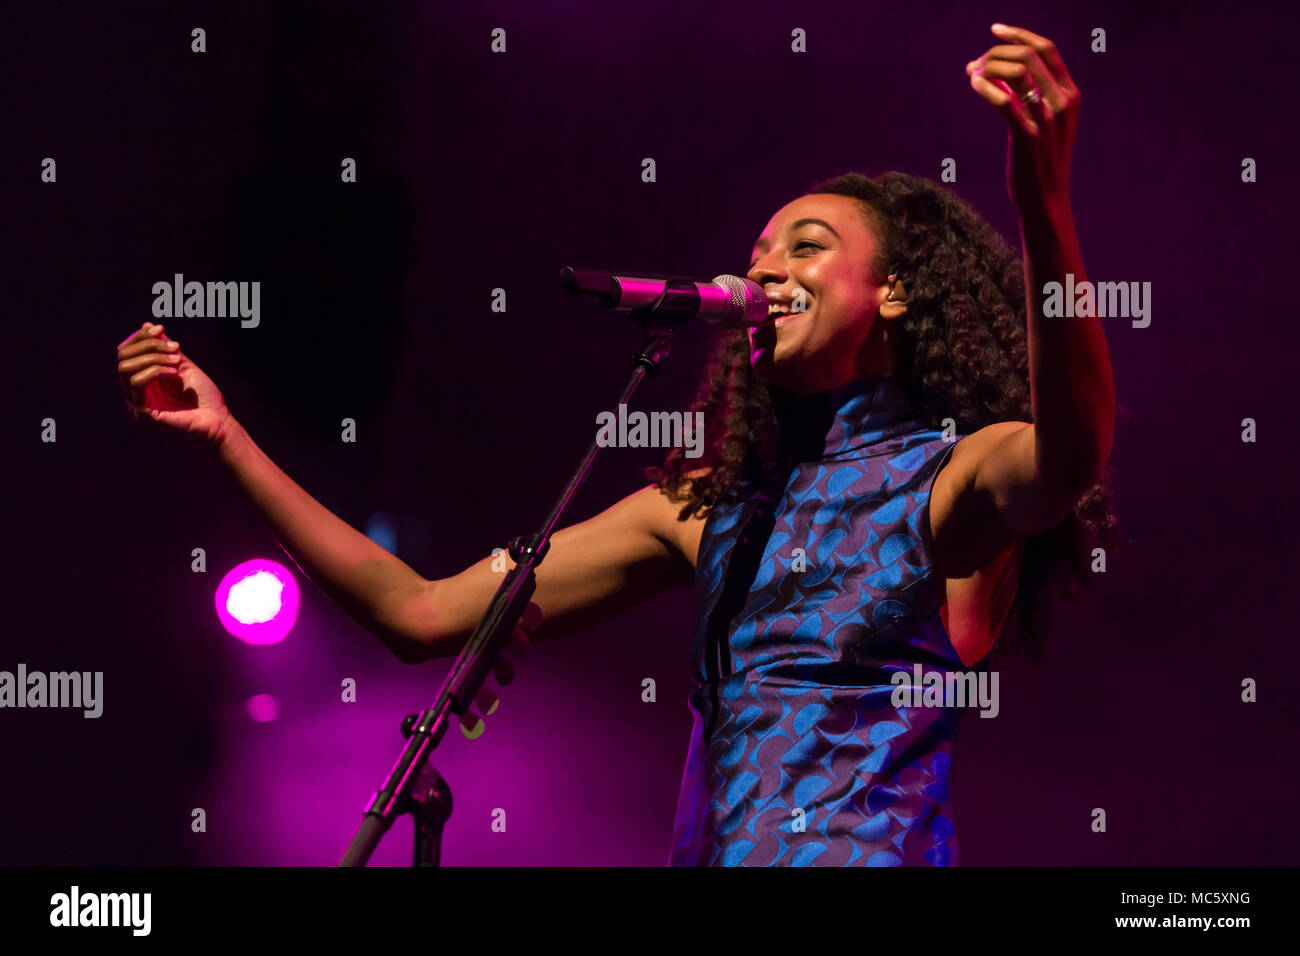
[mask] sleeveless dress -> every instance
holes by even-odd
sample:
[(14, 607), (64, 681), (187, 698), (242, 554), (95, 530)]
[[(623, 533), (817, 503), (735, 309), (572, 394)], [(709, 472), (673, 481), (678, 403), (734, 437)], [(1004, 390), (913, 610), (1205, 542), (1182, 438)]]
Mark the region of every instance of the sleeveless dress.
[(824, 410), (815, 420), (811, 443), (785, 459), (799, 462), (763, 486), (746, 485), (733, 502), (715, 505), (706, 519), (694, 576), (699, 617), (692, 647), (696, 691), (689, 697), (694, 723), (677, 805), (670, 865), (949, 866), (958, 862), (949, 790), (951, 751), (958, 715), (954, 707), (893, 707), (891, 673), (964, 669), (938, 614), (944, 597), (932, 572), (928, 498), (933, 481), (957, 444), (918, 420), (899, 379), (885, 376), (819, 396)]

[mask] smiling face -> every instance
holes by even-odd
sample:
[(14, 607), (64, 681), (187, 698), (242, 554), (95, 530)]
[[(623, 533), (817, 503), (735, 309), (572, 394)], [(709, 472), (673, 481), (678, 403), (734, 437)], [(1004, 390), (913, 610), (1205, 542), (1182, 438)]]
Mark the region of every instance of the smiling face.
[[(752, 365), (759, 380), (801, 393), (828, 391), (858, 379), (889, 373), (893, 368), (893, 354), (889, 336), (891, 322), (907, 309), (903, 301), (885, 302), (892, 286), (877, 268), (878, 238), (865, 222), (857, 199), (833, 194), (809, 194), (792, 201), (774, 215), (755, 244), (747, 277), (763, 287), (772, 304), (792, 314), (771, 320), (749, 331)], [(901, 284), (894, 286), (896, 300), (903, 295)], [(799, 313), (800, 290), (805, 311)]]

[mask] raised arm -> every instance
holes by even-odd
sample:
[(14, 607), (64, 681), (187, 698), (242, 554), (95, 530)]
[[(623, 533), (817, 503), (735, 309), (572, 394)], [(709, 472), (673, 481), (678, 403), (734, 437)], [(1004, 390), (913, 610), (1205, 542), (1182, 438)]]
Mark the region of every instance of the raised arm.
[(1070, 204), (1068, 176), (1081, 96), (1052, 41), (1021, 28), (996, 25), (992, 31), (1002, 42), (966, 66), (972, 87), (1003, 114), (1009, 129), (1008, 188), (1019, 215), (1024, 257), (1033, 424), (1007, 422), (989, 426), (963, 440), (968, 490), (996, 510), (1009, 540), (1039, 533), (1055, 525), (1100, 476), (1113, 444), (1116, 399), (1112, 370), (1103, 327), (1098, 317), (1044, 318), (1042, 292), (1045, 282), (1064, 282), (1071, 273), (1076, 285), (1087, 280)]

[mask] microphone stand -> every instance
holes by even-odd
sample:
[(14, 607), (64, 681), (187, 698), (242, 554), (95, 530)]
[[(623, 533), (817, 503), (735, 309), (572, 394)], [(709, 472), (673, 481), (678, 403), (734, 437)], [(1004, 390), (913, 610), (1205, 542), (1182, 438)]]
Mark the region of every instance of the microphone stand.
[[(397, 816), (410, 811), (415, 822), (414, 867), (439, 866), (442, 829), (452, 810), (450, 787), (428, 760), (450, 723), (450, 714), (464, 715), (500, 655), (535, 590), (535, 569), (545, 557), (553, 531), (587, 476), (599, 448), (595, 438), (538, 531), (527, 537), (515, 537), (508, 548), (516, 564), (506, 575), (442, 685), (436, 703), (420, 714), (407, 715), (401, 726), (407, 742), (387, 776), (363, 812), (363, 819), (338, 866), (364, 866)], [(629, 311), (629, 316), (641, 324), (646, 337), (642, 349), (633, 359), (633, 372), (617, 402), (625, 405), (647, 374), (655, 375), (669, 350), (673, 326), (687, 318), (681, 287), (669, 287), (654, 305)]]

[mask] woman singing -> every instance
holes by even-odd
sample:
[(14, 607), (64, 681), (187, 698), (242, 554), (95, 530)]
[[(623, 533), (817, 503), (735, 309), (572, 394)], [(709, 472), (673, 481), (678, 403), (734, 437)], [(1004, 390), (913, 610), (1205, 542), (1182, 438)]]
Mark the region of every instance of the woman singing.
[[(709, 442), (702, 461), (674, 449), (649, 485), (588, 520), (558, 531), (536, 575), (542, 634), (619, 610), (666, 589), (694, 585), (696, 596), (694, 727), (678, 802), (671, 862), (680, 865), (954, 865), (958, 855), (948, 783), (957, 707), (896, 702), (897, 676), (982, 670), (1014, 646), (1041, 647), (1052, 593), (1060, 584), (1073, 601), (1085, 590), (1092, 544), (1113, 545), (1113, 524), (1103, 477), (1113, 438), (1115, 399), (1108, 349), (1098, 317), (1044, 318), (1041, 291), (1048, 282), (1086, 281), (1068, 194), (1068, 171), (1080, 96), (1052, 42), (1023, 29), (994, 25), (998, 43), (967, 66), (971, 87), (1001, 112), (1009, 127), (1008, 187), (1019, 214), (1024, 263), (971, 207), (934, 182), (897, 173), (845, 175), (820, 183), (774, 213), (754, 245), (748, 277), (764, 287), (774, 312), (761, 327), (722, 337), (698, 400)], [(227, 409), (214, 383), (155, 325), (147, 323), (119, 346), (119, 372), (135, 413), (206, 438), (312, 580), (407, 663), (456, 654), (501, 581), (488, 557), (452, 577), (429, 581), (326, 510), (265, 456)]]

